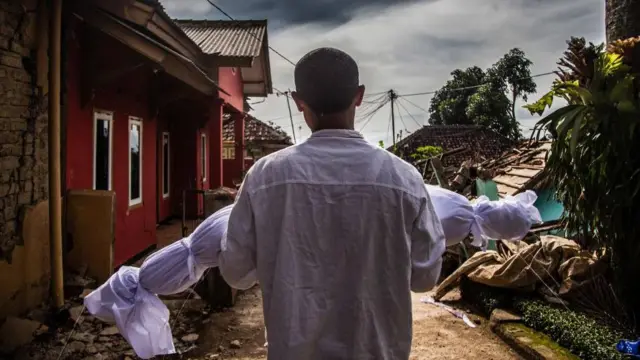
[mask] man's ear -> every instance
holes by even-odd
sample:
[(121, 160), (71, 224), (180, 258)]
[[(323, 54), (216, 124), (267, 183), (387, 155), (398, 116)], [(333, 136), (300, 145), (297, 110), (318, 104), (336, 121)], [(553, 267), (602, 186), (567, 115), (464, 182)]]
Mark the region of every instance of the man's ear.
[(302, 112), (305, 107), (304, 101), (301, 100), (298, 95), (297, 92), (294, 91), (290, 93), (294, 101), (299, 112)]
[(355, 104), (357, 107), (361, 105), (362, 103), (365, 91), (365, 87), (364, 85), (360, 85), (358, 89), (357, 96), (356, 94)]

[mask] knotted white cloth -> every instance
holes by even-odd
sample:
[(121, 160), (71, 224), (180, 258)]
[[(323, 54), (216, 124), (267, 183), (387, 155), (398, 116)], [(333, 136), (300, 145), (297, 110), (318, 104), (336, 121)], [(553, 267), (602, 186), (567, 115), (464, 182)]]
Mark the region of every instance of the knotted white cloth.
[(531, 190), (496, 201), (491, 201), (485, 196), (481, 196), (473, 203), (464, 196), (437, 186), (425, 185), (429, 194), (436, 213), (442, 225), (448, 247), (462, 242), (470, 234), (474, 235), (472, 245), (486, 250), (489, 239), (520, 240), (528, 233), (532, 225), (542, 222), (541, 216), (534, 204), (538, 196)]
[(91, 293), (84, 300), (85, 306), (90, 313), (103, 321), (114, 322), (123, 336), (131, 345), (138, 356), (144, 360), (155, 356), (175, 353), (169, 321), (169, 311), (166, 306), (157, 296), (180, 293), (197, 283), (207, 269), (218, 266), (218, 258), (222, 237), (226, 230), (232, 206), (228, 206), (213, 214), (200, 224), (190, 236), (174, 243), (156, 252), (144, 261), (140, 268), (130, 267), (121, 267), (107, 282)]

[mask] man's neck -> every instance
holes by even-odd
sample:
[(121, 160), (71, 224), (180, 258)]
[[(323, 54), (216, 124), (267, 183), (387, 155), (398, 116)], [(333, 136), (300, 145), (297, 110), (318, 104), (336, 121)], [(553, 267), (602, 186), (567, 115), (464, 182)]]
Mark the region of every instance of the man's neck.
[(316, 128), (311, 132), (314, 132), (324, 130), (355, 130), (353, 124), (353, 123), (349, 124), (345, 124), (344, 126), (336, 125), (332, 124), (331, 126), (327, 125), (323, 126), (321, 125)]

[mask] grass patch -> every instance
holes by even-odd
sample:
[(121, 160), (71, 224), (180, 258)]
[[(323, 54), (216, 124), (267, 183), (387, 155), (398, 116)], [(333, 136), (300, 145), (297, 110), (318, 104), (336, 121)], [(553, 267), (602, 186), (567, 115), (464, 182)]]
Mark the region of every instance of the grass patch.
[(575, 311), (557, 307), (536, 299), (516, 298), (513, 302), (514, 308), (520, 312), (526, 325), (549, 336), (554, 340), (582, 359), (589, 360), (616, 360), (625, 358), (614, 348), (617, 342), (626, 337), (624, 333), (600, 323), (584, 314)]
[(625, 357), (616, 350), (615, 345), (621, 339), (636, 338), (631, 334), (608, 326), (581, 312), (559, 307), (538, 299), (523, 296), (511, 290), (496, 288), (474, 282), (463, 277), (460, 285), (462, 298), (488, 316), (495, 308), (514, 309), (521, 314), (525, 325), (548, 336), (560, 345), (566, 348), (581, 359), (588, 360), (621, 360)]

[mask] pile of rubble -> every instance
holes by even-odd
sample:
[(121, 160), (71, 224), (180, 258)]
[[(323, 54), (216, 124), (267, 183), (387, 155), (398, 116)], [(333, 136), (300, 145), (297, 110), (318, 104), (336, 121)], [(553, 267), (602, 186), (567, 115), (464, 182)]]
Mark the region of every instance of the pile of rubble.
[[(19, 360), (59, 360), (66, 359), (105, 360), (109, 359), (130, 360), (137, 359), (134, 352), (113, 324), (104, 323), (90, 315), (82, 306), (82, 299), (91, 290), (87, 290), (83, 294), (68, 301), (63, 311), (56, 316), (52, 316), (42, 309), (33, 311), (24, 318), (8, 318), (0, 328), (0, 354), (4, 353), (9, 358)], [(192, 293), (185, 293), (184, 296), (174, 297), (169, 300), (164, 300), (171, 312), (171, 326), (174, 337), (174, 343), (178, 354), (166, 357), (167, 359), (180, 358), (180, 354), (190, 353), (197, 348), (196, 344), (199, 338), (200, 327), (208, 322), (210, 312), (206, 307), (204, 302)]]

